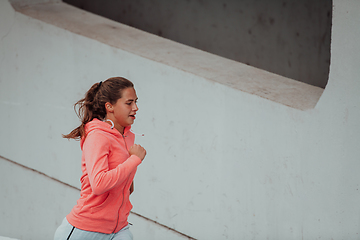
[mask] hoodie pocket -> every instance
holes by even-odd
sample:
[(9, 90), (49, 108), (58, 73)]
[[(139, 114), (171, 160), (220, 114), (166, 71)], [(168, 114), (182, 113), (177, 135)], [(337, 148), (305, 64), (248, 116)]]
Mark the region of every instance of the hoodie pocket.
[(107, 202), (109, 202), (110, 197), (110, 193), (104, 193), (106, 194), (99, 195), (94, 198), (93, 206), (92, 206), (90, 211), (92, 214), (97, 212), (104, 208), (107, 204)]
[[(108, 193), (106, 194), (102, 194), (105, 196), (100, 199), (98, 199), (97, 204), (94, 204), (92, 208), (91, 206), (90, 212), (95, 218), (109, 221), (113, 221), (117, 219), (117, 211), (114, 211), (114, 206), (115, 208), (116, 203), (114, 203), (114, 197), (112, 194)], [(98, 196), (99, 197), (103, 195)]]

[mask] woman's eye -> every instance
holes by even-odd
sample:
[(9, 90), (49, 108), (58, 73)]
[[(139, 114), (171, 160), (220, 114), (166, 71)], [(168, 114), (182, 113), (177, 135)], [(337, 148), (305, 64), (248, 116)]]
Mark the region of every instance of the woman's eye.
[(131, 105), (134, 103), (137, 104), (137, 100), (135, 101), (126, 102), (126, 104), (130, 106)]

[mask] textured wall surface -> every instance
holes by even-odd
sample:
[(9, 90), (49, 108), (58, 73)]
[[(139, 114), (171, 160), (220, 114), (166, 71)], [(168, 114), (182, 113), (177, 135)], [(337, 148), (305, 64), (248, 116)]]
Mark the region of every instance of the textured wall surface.
[[(137, 215), (132, 216), (134, 235), (139, 239), (185, 239), (168, 229), (173, 229), (196, 239), (358, 239), (359, 233), (360, 192), (359, 187), (360, 101), (360, 68), (359, 21), (360, 1), (334, 0), (330, 80), (315, 107), (303, 110), (285, 105), (211, 80), (198, 74), (128, 51), (125, 44), (115, 45), (111, 34), (107, 35), (109, 44), (84, 35), (81, 30), (74, 28), (70, 31), (56, 25), (61, 19), (55, 10), (62, 8), (63, 3), (46, 3), (34, 6), (16, 0), (17, 11), (6, 1), (0, 1), (0, 148), (0, 215), (0, 233), (5, 236), (21, 239), (49, 239), (56, 227), (77, 200), (80, 173), (80, 153), (79, 142), (63, 140), (60, 135), (68, 132), (79, 124), (72, 106), (93, 83), (114, 76), (123, 76), (133, 81), (139, 98), (139, 110), (133, 130), (146, 136), (135, 139), (149, 151), (146, 159), (139, 167), (135, 182), (135, 191), (131, 198), (135, 213), (150, 219), (145, 220)], [(263, 88), (266, 94), (268, 86), (260, 81), (266, 74), (256, 70), (258, 81), (253, 88)], [(152, 52), (144, 36), (144, 45), (138, 45), (138, 50)], [(232, 76), (226, 76), (219, 70), (218, 74), (224, 82), (231, 80)], [(201, 54), (194, 57), (199, 66), (204, 60)], [(185, 55), (178, 54), (179, 66), (186, 60)], [(212, 55), (212, 60), (222, 64), (224, 59)], [(171, 44), (166, 44), (163, 51), (172, 53)], [(126, 35), (139, 36), (136, 31), (129, 29)], [(86, 13), (79, 11), (78, 18), (88, 19)], [(61, 14), (67, 19), (72, 19), (69, 11)], [(45, 10), (48, 19), (38, 20)], [(99, 35), (100, 28), (92, 28), (93, 34)], [(121, 31), (121, 23), (110, 25)], [(8, 160), (24, 165), (26, 170)], [(106, 20), (98, 18), (102, 25)], [(237, 63), (240, 70), (243, 64)]]

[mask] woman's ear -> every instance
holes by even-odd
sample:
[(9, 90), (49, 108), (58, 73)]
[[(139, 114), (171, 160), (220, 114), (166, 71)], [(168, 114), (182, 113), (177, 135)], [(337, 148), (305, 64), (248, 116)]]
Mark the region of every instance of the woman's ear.
[(106, 112), (108, 112), (113, 113), (113, 106), (110, 102), (106, 102), (105, 105)]

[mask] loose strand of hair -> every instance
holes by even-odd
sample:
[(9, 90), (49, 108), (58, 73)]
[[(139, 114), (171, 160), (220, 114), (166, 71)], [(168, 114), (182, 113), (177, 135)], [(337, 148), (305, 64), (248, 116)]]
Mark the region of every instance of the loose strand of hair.
[(74, 104), (74, 110), (76, 114), (78, 117), (82, 122), (79, 126), (66, 135), (62, 135), (63, 137), (63, 138), (79, 140), (84, 136), (85, 130), (85, 124), (90, 120), (84, 119), (86, 109), (83, 108), (86, 108), (85, 103), (85, 99), (87, 98), (82, 98), (84, 99), (81, 99)]

